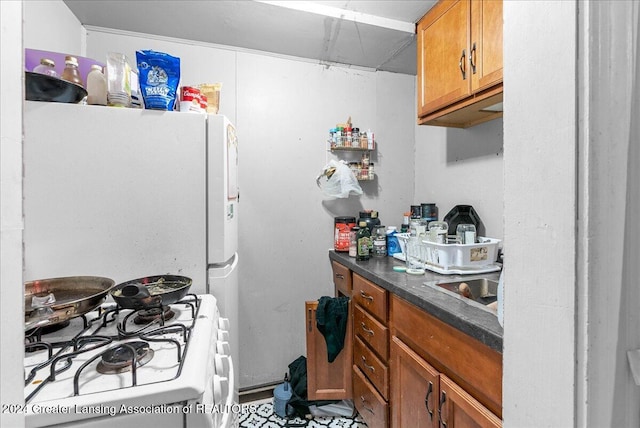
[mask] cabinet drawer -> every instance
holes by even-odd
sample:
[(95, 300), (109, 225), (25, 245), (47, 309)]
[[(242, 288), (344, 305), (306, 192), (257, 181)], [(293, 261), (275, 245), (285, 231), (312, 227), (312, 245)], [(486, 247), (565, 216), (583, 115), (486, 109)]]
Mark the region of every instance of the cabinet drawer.
[(366, 423), (368, 428), (386, 428), (388, 419), (388, 405), (385, 401), (367, 379), (358, 367), (353, 365), (353, 380), (354, 404), (359, 413)]
[(355, 273), (353, 275), (353, 300), (384, 324), (387, 325), (388, 315), (388, 295), (387, 291)]
[(389, 333), (389, 329), (374, 318), (358, 305), (355, 305), (354, 316), (354, 334), (366, 343), (375, 351), (382, 360), (386, 362), (388, 359)]
[(381, 360), (364, 344), (361, 339), (357, 338), (354, 341), (353, 364), (358, 366), (361, 370), (381, 394), (385, 400), (388, 400), (389, 394), (389, 381), (388, 366)]
[(350, 297), (352, 293), (352, 282), (351, 271), (346, 267), (332, 260), (333, 281), (335, 286), (336, 297), (341, 294)]

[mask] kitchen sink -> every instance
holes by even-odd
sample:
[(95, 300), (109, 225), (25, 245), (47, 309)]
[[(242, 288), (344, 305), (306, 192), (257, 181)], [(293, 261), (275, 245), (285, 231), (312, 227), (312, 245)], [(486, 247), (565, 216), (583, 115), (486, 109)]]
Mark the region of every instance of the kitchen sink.
[(434, 284), (437, 286), (466, 298), (473, 300), (483, 305), (488, 305), (497, 301), (497, 293), (498, 283), (497, 281), (485, 278), (474, 278), (476, 279), (463, 280), (451, 282), (442, 282)]

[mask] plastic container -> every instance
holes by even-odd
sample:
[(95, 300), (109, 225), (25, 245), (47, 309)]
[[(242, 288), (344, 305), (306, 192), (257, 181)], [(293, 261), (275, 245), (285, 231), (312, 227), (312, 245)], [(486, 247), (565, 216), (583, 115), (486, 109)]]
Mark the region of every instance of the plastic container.
[(397, 235), (397, 228), (394, 226), (389, 226), (386, 231), (387, 239), (387, 255), (392, 256), (397, 253), (401, 253), (402, 251)]
[(497, 255), (498, 246), (501, 240), (483, 237), (478, 237), (478, 243), (470, 244), (447, 244), (432, 242), (425, 240), (422, 241), (426, 251), (424, 253), (426, 263), (440, 268), (445, 270), (455, 268), (474, 268), (491, 265), (495, 263)]
[(285, 381), (274, 389), (274, 411), (279, 417), (284, 418), (292, 414), (291, 410), (288, 406), (288, 402), (292, 395), (291, 387), (289, 383), (285, 377)]
[(334, 217), (334, 250), (337, 252), (345, 252), (349, 251), (350, 235), (350, 229), (355, 226), (355, 217), (344, 216)]
[(107, 106), (107, 87), (106, 78), (102, 71), (102, 67), (98, 65), (92, 65), (91, 70), (87, 77), (87, 90), (88, 94), (87, 99), (87, 104), (92, 105), (100, 105)]
[(46, 58), (42, 58), (39, 64), (33, 70), (33, 72), (54, 77), (59, 77), (59, 76), (55, 69), (55, 63), (53, 60)]

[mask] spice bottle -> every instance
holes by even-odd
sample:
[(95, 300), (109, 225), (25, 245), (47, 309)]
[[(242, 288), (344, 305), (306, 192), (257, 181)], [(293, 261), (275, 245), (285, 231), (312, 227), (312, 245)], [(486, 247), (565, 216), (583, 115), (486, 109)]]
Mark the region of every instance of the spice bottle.
[(92, 105), (100, 105), (107, 106), (107, 82), (101, 66), (95, 64), (91, 66), (91, 70), (87, 77), (87, 104)]
[(362, 221), (359, 224), (360, 229), (357, 235), (357, 250), (356, 261), (365, 261), (369, 260), (370, 254), (370, 233), (368, 228), (366, 222)]
[(54, 77), (59, 77), (59, 76), (55, 69), (55, 63), (53, 60), (46, 58), (42, 58), (39, 65), (36, 66), (33, 70), (33, 72)]
[(80, 74), (78, 67), (78, 61), (76, 57), (72, 56), (65, 56), (65, 68), (61, 76), (62, 79), (81, 86), (84, 87), (84, 83)]

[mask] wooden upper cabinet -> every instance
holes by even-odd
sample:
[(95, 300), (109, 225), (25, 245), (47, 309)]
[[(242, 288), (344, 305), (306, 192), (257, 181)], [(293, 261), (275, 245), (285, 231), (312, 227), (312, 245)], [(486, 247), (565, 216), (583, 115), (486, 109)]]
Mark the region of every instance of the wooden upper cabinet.
[(487, 108), (502, 101), (502, 0), (440, 0), (417, 24), (417, 47), (418, 123), (422, 124), (457, 127), (467, 127), (502, 116), (501, 110), (497, 112)]
[(503, 5), (502, 0), (472, 0), (471, 5), (471, 44), (469, 60), (472, 82), (472, 91), (477, 92), (503, 81)]
[(468, 0), (439, 2), (418, 24), (418, 87), (419, 101), (418, 110), (420, 116), (424, 116), (428, 113), (466, 97), (470, 94), (470, 82), (466, 68), (466, 59), (468, 52), (470, 13)]

